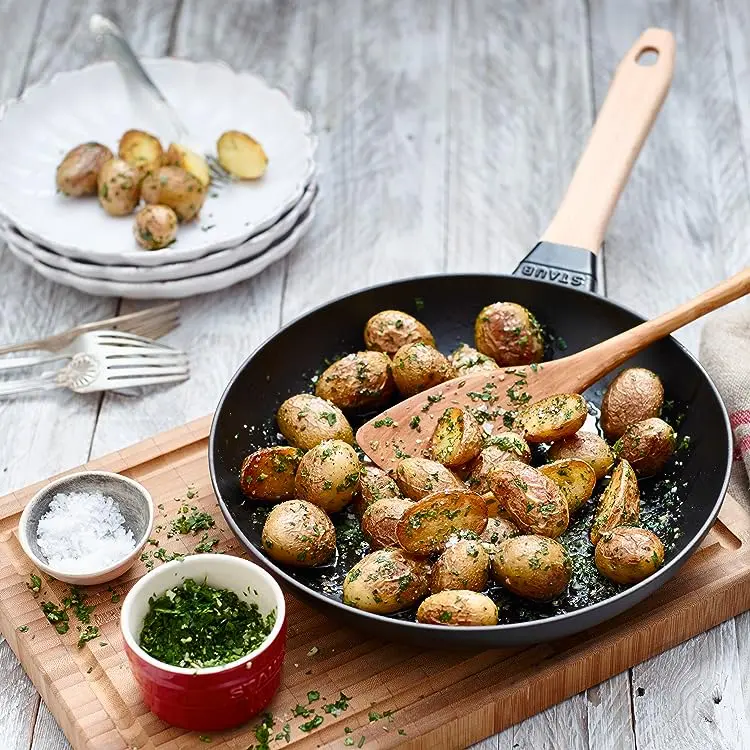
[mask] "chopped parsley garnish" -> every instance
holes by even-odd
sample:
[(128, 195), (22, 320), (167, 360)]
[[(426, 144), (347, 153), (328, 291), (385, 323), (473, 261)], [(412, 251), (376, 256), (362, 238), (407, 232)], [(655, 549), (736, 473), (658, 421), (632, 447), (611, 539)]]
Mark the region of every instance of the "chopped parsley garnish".
[(24, 633), (28, 631), (29, 629), (30, 628), (26, 625), (22, 625), (24, 626), (20, 626), (18, 629), (19, 632)]
[(201, 538), (200, 542), (194, 549), (194, 553), (208, 553), (212, 551), (214, 546), (219, 542), (219, 539), (215, 537), (209, 539), (207, 534), (204, 533)]
[(386, 416), (386, 417), (377, 420), (373, 423), (373, 427), (378, 428), (386, 426), (391, 426), (395, 423), (391, 417)]
[(30, 576), (30, 582), (26, 585), (32, 592), (36, 596), (40, 593), (42, 582), (40, 577), (32, 573)]
[(414, 415), (411, 419), (409, 424), (411, 429), (413, 429), (419, 432), (421, 431), (420, 424), (420, 418), (418, 415)]
[(42, 602), (40, 606), (47, 619), (55, 628), (59, 634), (64, 634), (68, 632), (69, 628), (69, 620), (67, 612), (63, 609), (58, 608), (53, 602)]
[(290, 741), (290, 727), (289, 723), (285, 723), (282, 728), (282, 731), (276, 734), (275, 739), (277, 741), (284, 739), (288, 744)]
[(322, 412), (319, 418), (328, 422), (329, 426), (335, 425), (337, 418), (335, 413), (331, 412)]
[(194, 510), (188, 515), (185, 511), (173, 521), (171, 525), (171, 532), (185, 535), (191, 533), (195, 535), (198, 531), (202, 531), (215, 527), (215, 522), (212, 516), (208, 513), (202, 511)]
[(309, 709), (304, 706), (297, 704), (292, 711), (293, 716), (306, 718), (314, 713), (311, 709)]
[(337, 716), (342, 712), (348, 709), (351, 698), (350, 696), (346, 696), (343, 692), (341, 692), (338, 700), (332, 703), (324, 705), (323, 710), (327, 713)]
[(324, 717), (320, 715), (315, 715), (310, 721), (306, 722), (299, 726), (299, 729), (304, 732), (309, 732), (322, 724), (324, 720)]
[(90, 641), (100, 636), (100, 631), (97, 626), (87, 625), (80, 633), (77, 645), (79, 649), (82, 649), (86, 642)]
[(62, 602), (65, 609), (72, 609), (78, 620), (85, 624), (89, 624), (91, 612), (95, 609), (95, 605), (85, 605), (86, 596), (77, 587), (72, 586), (68, 597), (64, 598)]
[(312, 703), (315, 701), (319, 700), (321, 694), (317, 691), (308, 691), (307, 695), (308, 701), (308, 703)]

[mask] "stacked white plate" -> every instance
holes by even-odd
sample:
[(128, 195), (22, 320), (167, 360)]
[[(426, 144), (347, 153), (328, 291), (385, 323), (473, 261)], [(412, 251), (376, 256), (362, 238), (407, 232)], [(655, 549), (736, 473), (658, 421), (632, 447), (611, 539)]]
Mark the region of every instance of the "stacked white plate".
[(0, 176), (0, 235), (16, 257), (49, 279), (91, 294), (135, 298), (179, 298), (215, 291), (249, 278), (289, 253), (309, 229), (314, 215), (317, 192), (314, 156), (316, 143), (309, 115), (294, 108), (286, 95), (249, 73), (237, 73), (221, 63), (161, 59), (144, 62), (147, 70), (206, 153), (215, 154), (216, 139), (226, 130), (244, 130), (261, 143), (269, 158), (266, 174), (258, 181), (212, 185), (198, 219), (179, 226), (176, 242), (160, 251), (145, 251), (136, 244), (133, 233), (133, 216), (111, 217), (102, 210), (96, 197), (70, 198), (56, 192), (54, 171), (66, 152), (80, 143), (97, 140), (116, 152), (121, 133), (136, 127), (159, 136), (165, 149), (172, 139), (169, 126), (132, 96), (114, 63), (99, 63), (77, 71), (61, 73), (46, 83), (29, 88), (20, 99), (6, 103), (0, 113), (0, 153), (4, 158)]

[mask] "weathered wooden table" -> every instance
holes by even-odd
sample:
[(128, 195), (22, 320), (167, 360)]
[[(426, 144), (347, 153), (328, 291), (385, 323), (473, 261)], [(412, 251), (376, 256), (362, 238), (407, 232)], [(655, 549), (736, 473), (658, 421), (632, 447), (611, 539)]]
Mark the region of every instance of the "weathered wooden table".
[[(646, 315), (658, 313), (748, 264), (750, 241), (750, 4), (745, 0), (534, 0), (297, 0), (0, 0), (0, 98), (14, 97), (39, 79), (92, 62), (98, 54), (86, 27), (92, 11), (114, 14), (141, 55), (220, 59), (237, 68), (253, 70), (289, 92), (295, 102), (313, 113), (320, 138), (319, 157), (322, 195), (313, 231), (291, 257), (252, 280), (226, 291), (184, 302), (182, 326), (170, 336), (171, 342), (192, 352), (191, 381), (135, 399), (109, 395), (99, 398), (58, 393), (0, 403), (0, 489), (2, 493), (212, 411), (229, 376), (252, 349), (286, 321), (332, 297), (375, 282), (442, 271), (510, 271), (548, 222), (569, 178), (618, 60), (643, 29), (652, 24), (673, 30), (677, 38), (677, 66), (672, 90), (616, 213), (607, 240), (604, 265), (607, 294)], [(750, 734), (750, 615), (745, 615), (485, 741), (482, 748), (669, 748), (746, 748)], [(126, 301), (89, 297), (42, 280), (0, 248), (0, 343), (23, 340), (132, 308)], [(0, 640), (0, 744), (3, 750), (52, 750), (69, 746), (6, 644)], [(699, 330), (693, 326), (678, 336), (696, 350)]]

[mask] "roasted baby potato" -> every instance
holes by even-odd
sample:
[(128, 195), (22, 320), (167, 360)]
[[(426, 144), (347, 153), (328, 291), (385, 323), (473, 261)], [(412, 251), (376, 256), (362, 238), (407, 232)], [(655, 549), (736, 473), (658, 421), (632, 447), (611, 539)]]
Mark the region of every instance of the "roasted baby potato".
[(485, 435), (484, 442), (485, 447), (495, 447), (503, 451), (507, 454), (507, 458), (511, 458), (526, 463), (531, 463), (531, 450), (528, 444), (518, 433), (510, 431), (506, 431), (491, 435)]
[(449, 355), (448, 360), (455, 370), (457, 377), (463, 375), (474, 374), (478, 372), (496, 370), (500, 369), (499, 365), (490, 357), (483, 354), (467, 344), (462, 344)]
[(178, 218), (182, 222), (190, 221), (198, 215), (205, 199), (206, 191), (197, 178), (180, 167), (172, 166), (162, 166), (146, 175), (141, 184), (141, 195), (146, 203), (167, 205), (174, 210)]
[(114, 157), (109, 148), (97, 142), (89, 142), (78, 145), (68, 152), (58, 166), (56, 172), (56, 185), (58, 190), (64, 194), (73, 197), (97, 194), (97, 181), (99, 173), (104, 164)]
[(629, 368), (622, 371), (607, 387), (601, 403), (601, 425), (607, 439), (613, 441), (621, 437), (627, 426), (660, 415), (664, 400), (664, 388), (659, 376), (646, 368)]
[(487, 524), (487, 507), (481, 496), (464, 489), (454, 489), (434, 493), (411, 505), (402, 516), (397, 525), (397, 538), (401, 547), (409, 552), (420, 555), (427, 555), (442, 549), (448, 537), (460, 530), (469, 530), (478, 535), (483, 532)]
[(332, 403), (311, 394), (297, 394), (285, 400), (279, 408), (276, 417), (279, 430), (292, 445), (308, 450), (325, 440), (341, 440), (350, 444), (354, 444), (354, 436), (351, 426), (341, 410)]
[(387, 614), (408, 608), (424, 597), (428, 590), (423, 565), (409, 557), (405, 552), (395, 549), (384, 549), (366, 555), (347, 573), (343, 585), (343, 602), (347, 605), (373, 613)]
[(480, 352), (492, 358), (501, 366), (506, 366), (536, 363), (542, 361), (544, 353), (544, 344), (542, 330), (533, 314), (523, 306), (510, 302), (497, 302), (482, 309), (475, 320), (475, 345)]
[(268, 158), (261, 144), (247, 134), (236, 130), (232, 130), (222, 133), (217, 142), (217, 154), (220, 165), (233, 176), (240, 179), (253, 180), (261, 178), (265, 174), (268, 163)]
[(262, 530), (262, 547), (268, 556), (280, 563), (303, 567), (315, 566), (326, 562), (334, 553), (336, 546), (335, 529), (330, 519), (321, 509), (310, 503), (295, 499), (283, 502), (273, 507), (267, 517)]
[(538, 601), (545, 601), (553, 599), (564, 592), (571, 578), (572, 568), (570, 560), (563, 546), (554, 540), (540, 535), (525, 535), (511, 538), (500, 545), (492, 561), (492, 572), (496, 580), (513, 593), (521, 597)]
[(638, 477), (651, 476), (661, 471), (674, 452), (676, 443), (676, 435), (671, 426), (656, 416), (648, 419), (629, 425), (613, 447), (613, 451), (618, 458), (627, 459)]
[(413, 500), (420, 500), (429, 495), (436, 492), (463, 488), (463, 484), (456, 475), (440, 463), (422, 458), (410, 457), (400, 461), (396, 468), (395, 479), (397, 485), (404, 495)]
[(592, 495), (596, 482), (596, 476), (592, 467), (586, 462), (573, 458), (566, 458), (541, 466), (538, 470), (553, 481), (562, 489), (568, 504), (570, 514), (574, 513), (588, 501)]
[(490, 517), (484, 532), (481, 533), (480, 539), (490, 555), (494, 555), (501, 543), (521, 533), (520, 529), (509, 519), (497, 517)]
[(665, 551), (662, 542), (652, 531), (641, 528), (626, 526), (621, 526), (603, 534), (595, 549), (595, 564), (600, 573), (614, 582), (627, 585), (637, 583), (654, 573), (663, 564)]
[(139, 188), (140, 176), (137, 170), (121, 159), (110, 159), (100, 169), (97, 180), (99, 203), (110, 216), (122, 216), (132, 213), (139, 201)]
[(490, 559), (487, 551), (478, 539), (459, 539), (449, 544), (432, 567), (430, 579), (430, 590), (433, 594), (447, 589), (481, 591), (485, 588), (487, 583)]
[(476, 457), (482, 449), (483, 443), (482, 431), (480, 425), (467, 410), (456, 407), (449, 407), (443, 413), (438, 420), (430, 442), (430, 453), (432, 458), (442, 464), (449, 467), (457, 467), (465, 464)]
[(376, 501), (367, 508), (361, 518), (361, 530), (373, 549), (399, 546), (396, 534), (396, 527), (398, 522), (409, 507), (413, 505), (413, 501), (402, 498), (389, 498)]
[(446, 358), (436, 349), (421, 342), (401, 346), (393, 357), (392, 367), (394, 380), (399, 391), (403, 396), (408, 397), (446, 381), (455, 376), (455, 371)]
[(382, 406), (394, 393), (394, 381), (389, 357), (384, 353), (373, 351), (364, 351), (347, 355), (330, 365), (320, 376), (316, 384), (316, 395), (327, 400), (343, 409), (354, 410)]
[(427, 597), (420, 605), (417, 611), (417, 619), (420, 623), (453, 626), (489, 626), (496, 625), (498, 621), (498, 613), (497, 606), (487, 595), (469, 590), (464, 591), (446, 590)]
[(169, 206), (160, 205), (147, 205), (138, 210), (135, 217), (134, 228), (134, 235), (138, 244), (146, 250), (155, 250), (164, 248), (171, 244), (176, 239), (178, 219), (176, 214)]
[(627, 460), (620, 460), (613, 472), (609, 483), (599, 501), (590, 534), (591, 543), (597, 544), (602, 535), (618, 526), (632, 526), (638, 522), (640, 510), (640, 494), (636, 475)]
[(583, 426), (588, 414), (586, 400), (578, 394), (556, 394), (541, 399), (525, 406), (518, 413), (514, 425), (520, 427), (523, 436), (529, 443), (549, 442), (559, 440), (574, 434)]
[(392, 355), (405, 344), (421, 342), (431, 347), (435, 347), (435, 340), (429, 330), (419, 321), (409, 314), (394, 310), (385, 310), (376, 314), (369, 319), (364, 330), (364, 337), (366, 348)]
[(290, 499), (295, 497), (295, 475), (304, 452), (296, 448), (287, 446), (276, 446), (267, 448), (262, 448), (247, 456), (243, 461), (240, 472), (240, 486), (243, 493), (248, 497), (259, 500), (274, 501)]
[(521, 462), (509, 460), (504, 462), (489, 475), (489, 482), (492, 493), (511, 516), (516, 525), (524, 532), (550, 537), (557, 537), (565, 531), (569, 522), (569, 513), (568, 504), (564, 494), (554, 482), (538, 470)]
[(340, 440), (327, 440), (318, 444), (305, 454), (299, 464), (295, 479), (295, 490), (297, 498), (313, 503), (329, 513), (337, 512), (350, 502), (358, 488), (361, 465), (358, 455), (351, 445)]
[(163, 162), (163, 150), (159, 139), (146, 132), (132, 129), (125, 132), (121, 137), (118, 148), (118, 157), (125, 161), (131, 166), (139, 171), (141, 177), (159, 168)]
[[(491, 491), (489, 481), (490, 474), (504, 462), (510, 460), (520, 460), (516, 453), (507, 451), (496, 445), (487, 445), (480, 453), (468, 466), (469, 471), (466, 480), (467, 486), (472, 490), (483, 495)], [(518, 437), (519, 442), (524, 442), (522, 438)]]
[(555, 461), (568, 458), (575, 458), (587, 462), (594, 470), (597, 481), (603, 478), (612, 467), (614, 463), (614, 456), (607, 442), (596, 433), (584, 431), (580, 431), (573, 435), (556, 442), (549, 448), (547, 456), (550, 460)]
[(171, 143), (163, 159), (164, 166), (173, 166), (180, 167), (192, 175), (200, 182), (204, 189), (208, 187), (211, 181), (210, 170), (205, 158), (201, 155), (179, 144)]
[(359, 491), (354, 501), (355, 514), (361, 519), (368, 507), (379, 500), (399, 498), (403, 497), (395, 481), (381, 469), (375, 466), (364, 464), (360, 472)]

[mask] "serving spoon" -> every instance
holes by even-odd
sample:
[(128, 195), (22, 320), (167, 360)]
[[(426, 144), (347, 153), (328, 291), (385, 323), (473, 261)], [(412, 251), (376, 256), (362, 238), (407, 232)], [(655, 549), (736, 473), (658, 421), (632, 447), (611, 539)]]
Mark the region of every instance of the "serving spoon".
[(693, 299), (657, 317), (575, 354), (559, 359), (536, 364), (511, 366), (456, 378), (429, 389), (396, 404), (362, 426), (356, 436), (359, 446), (377, 465), (386, 470), (395, 468), (400, 459), (410, 456), (424, 456), (439, 416), (449, 407), (476, 407), (483, 404), (490, 412), (503, 413), (554, 394), (567, 393), (580, 393), (633, 356), (658, 340), (702, 316), (750, 293), (750, 266)]

